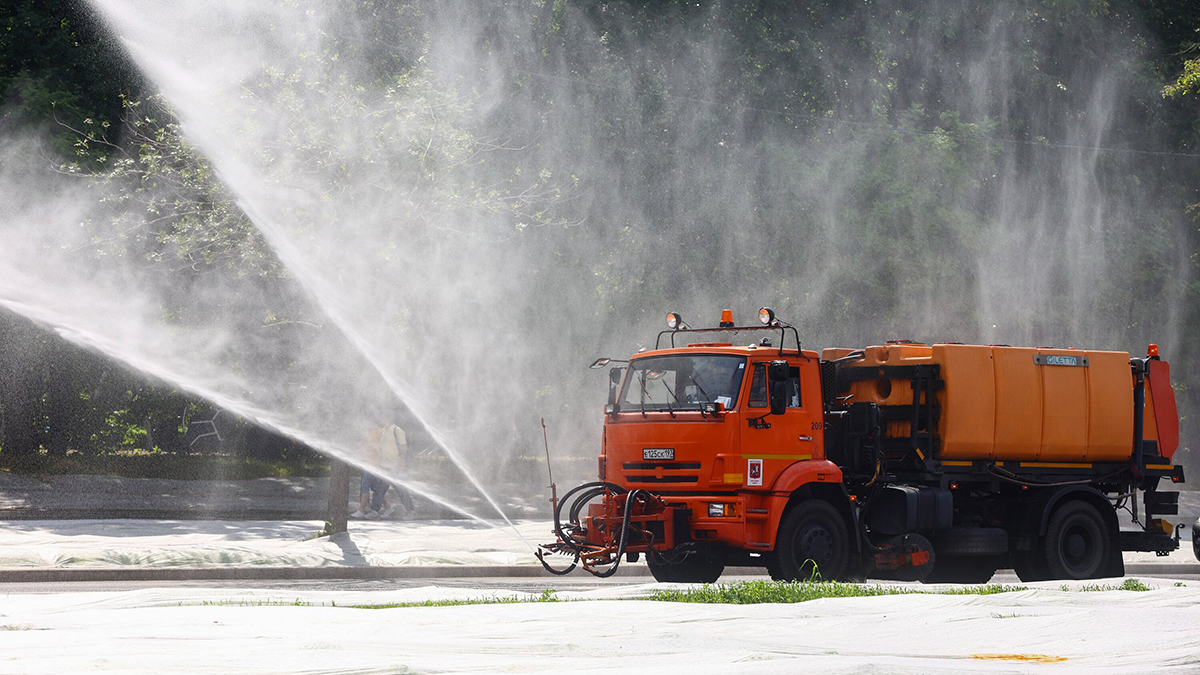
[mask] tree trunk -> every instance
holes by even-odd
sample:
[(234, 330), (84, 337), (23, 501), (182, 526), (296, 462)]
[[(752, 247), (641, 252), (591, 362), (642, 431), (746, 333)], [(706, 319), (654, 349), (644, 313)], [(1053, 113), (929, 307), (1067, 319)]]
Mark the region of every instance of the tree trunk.
[(149, 454), (153, 454), (155, 446), (153, 428), (153, 421), (151, 416), (148, 413), (145, 418), (144, 424), (146, 432), (145, 445), (145, 451)]
[(349, 500), (349, 483), (350, 469), (349, 465), (337, 458), (330, 457), (331, 470), (330, 475), (329, 496), (325, 531), (324, 534), (330, 535), (347, 531), (347, 508)]
[(47, 344), (46, 357), (47, 406), (48, 414), (47, 449), (51, 455), (65, 455), (72, 446), (76, 436), (80, 435), (82, 422), (80, 390), (76, 388), (82, 365), (77, 353), (78, 348), (56, 339)]
[(4, 418), (4, 436), (0, 440), (0, 445), (7, 456), (26, 456), (35, 454), (37, 447), (33, 431), (34, 399), (38, 395), (37, 378), (33, 377), (34, 370), (30, 364), (42, 355), (35, 328), (24, 319), (4, 311), (0, 311), (0, 413)]

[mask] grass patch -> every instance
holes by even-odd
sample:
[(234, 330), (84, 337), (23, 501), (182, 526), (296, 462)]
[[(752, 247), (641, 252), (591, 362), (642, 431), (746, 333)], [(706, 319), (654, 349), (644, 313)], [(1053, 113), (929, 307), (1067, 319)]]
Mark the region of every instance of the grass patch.
[(936, 594), (947, 595), (988, 595), (1029, 590), (1027, 586), (998, 584), (987, 584), (989, 585), (967, 586), (955, 588), (950, 588), (939, 590)]
[(816, 599), (838, 597), (865, 597), (910, 594), (918, 591), (898, 586), (867, 585), (827, 581), (801, 582), (781, 582), (764, 580), (707, 585), (688, 589), (667, 589), (655, 591), (648, 599), (656, 601), (725, 604), (797, 603)]
[[(1077, 589), (1078, 592), (1130, 591), (1139, 592), (1151, 591), (1153, 589), (1136, 578), (1127, 578), (1120, 585), (1108, 584), (1090, 584), (1082, 586)], [(1070, 587), (1064, 584), (1059, 588), (1064, 591), (1070, 591)]]
[(300, 607), (311, 607), (312, 603), (308, 601), (297, 599), (291, 602), (276, 600), (260, 599), (262, 600), (242, 599), (229, 599), (227, 600), (203, 601), (198, 605), (181, 603), (177, 606), (210, 606), (225, 607), (229, 606), (234, 607), (289, 607), (293, 606)]
[[(642, 600), (710, 604), (762, 604), (767, 603), (790, 604), (825, 598), (868, 597), (903, 595), (991, 595), (1029, 590), (1027, 586), (994, 584), (942, 589), (934, 591), (908, 586), (871, 585), (828, 581), (790, 582), (758, 580), (707, 585), (689, 589), (665, 589), (656, 591), (646, 598), (635, 598), (630, 601)], [(342, 605), (351, 609), (384, 609), (516, 604), (560, 601), (554, 589), (545, 589), (536, 597), (502, 596), (430, 601)], [(204, 601), (204, 606), (312, 606), (309, 601), (239, 600)], [(1146, 591), (1153, 590), (1138, 579), (1130, 578), (1119, 584), (1093, 584), (1080, 587), (1077, 592), (1115, 591)], [(991, 618), (1020, 618), (1019, 614), (1004, 614), (992, 613)], [(1069, 587), (1064, 585), (1061, 590), (1070, 591)]]
[(552, 589), (544, 589), (537, 598), (525, 598), (514, 596), (501, 596), (482, 598), (451, 600), (430, 600), (419, 602), (409, 602), (351, 605), (345, 606), (354, 609), (384, 609), (426, 607), (444, 607), (478, 605), (509, 604), (514, 604), (548, 602), (557, 602), (561, 601), (555, 595), (556, 591)]
[(654, 592), (648, 599), (659, 601), (728, 604), (795, 603), (825, 598), (866, 597), (917, 594), (962, 595), (987, 595), (1027, 590), (1027, 587), (1007, 585), (984, 585), (929, 591), (903, 586), (870, 585), (827, 581), (799, 582), (781, 582), (764, 580), (710, 585), (684, 590), (666, 589)]

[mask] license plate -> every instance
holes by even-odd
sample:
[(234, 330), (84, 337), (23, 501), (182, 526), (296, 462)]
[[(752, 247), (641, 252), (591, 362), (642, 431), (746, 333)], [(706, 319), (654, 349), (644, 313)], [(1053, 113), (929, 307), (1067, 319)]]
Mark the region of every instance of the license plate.
[(643, 448), (643, 460), (674, 460), (674, 448)]

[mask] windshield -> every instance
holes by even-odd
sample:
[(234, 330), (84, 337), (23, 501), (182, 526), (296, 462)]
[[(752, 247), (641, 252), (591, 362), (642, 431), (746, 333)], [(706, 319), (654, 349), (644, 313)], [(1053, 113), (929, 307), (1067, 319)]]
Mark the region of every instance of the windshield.
[(726, 355), (675, 355), (638, 359), (631, 363), (619, 401), (620, 409), (627, 412), (641, 410), (649, 411), (696, 410), (703, 403), (714, 402), (723, 404), (727, 410), (735, 407), (746, 364), (745, 357)]

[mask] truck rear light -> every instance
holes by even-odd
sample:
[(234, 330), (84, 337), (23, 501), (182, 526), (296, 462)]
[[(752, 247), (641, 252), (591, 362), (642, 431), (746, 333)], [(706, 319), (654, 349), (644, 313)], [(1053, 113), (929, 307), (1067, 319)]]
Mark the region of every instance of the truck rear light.
[(709, 517), (731, 517), (735, 515), (734, 503), (708, 503), (708, 513)]

